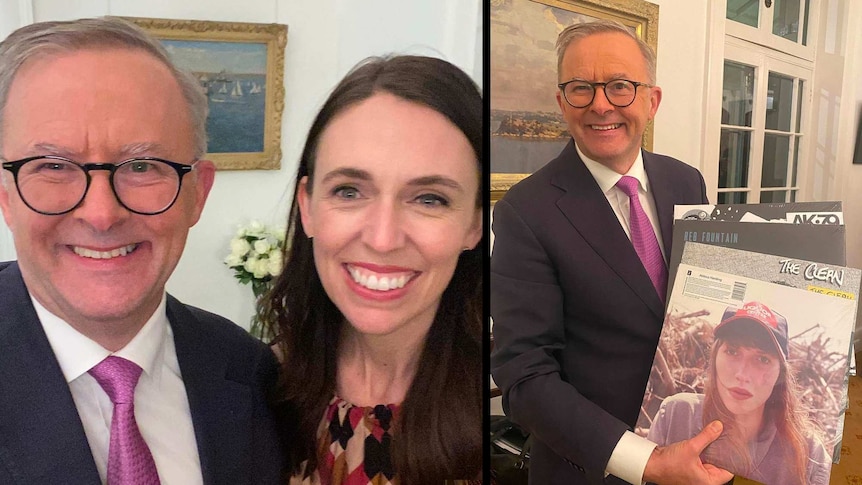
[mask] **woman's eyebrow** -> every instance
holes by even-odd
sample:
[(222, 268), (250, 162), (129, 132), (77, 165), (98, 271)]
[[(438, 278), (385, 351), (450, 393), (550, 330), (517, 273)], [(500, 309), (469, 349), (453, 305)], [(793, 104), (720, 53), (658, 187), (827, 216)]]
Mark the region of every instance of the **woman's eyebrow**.
[(459, 191), (463, 191), (463, 187), (456, 180), (440, 175), (432, 175), (428, 176), (425, 176), (412, 179), (407, 183), (410, 185), (415, 186), (442, 185)]
[(328, 172), (321, 180), (321, 182), (326, 182), (337, 177), (343, 177), (364, 180), (372, 180), (373, 178), (370, 173), (364, 170), (350, 167), (341, 167)]

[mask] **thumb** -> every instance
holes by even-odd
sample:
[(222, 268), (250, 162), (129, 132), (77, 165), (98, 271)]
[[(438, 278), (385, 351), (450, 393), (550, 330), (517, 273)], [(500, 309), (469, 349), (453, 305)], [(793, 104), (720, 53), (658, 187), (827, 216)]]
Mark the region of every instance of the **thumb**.
[(698, 455), (710, 444), (718, 438), (722, 434), (723, 426), (720, 421), (716, 420), (710, 423), (698, 434), (689, 440), (690, 444), (694, 447)]

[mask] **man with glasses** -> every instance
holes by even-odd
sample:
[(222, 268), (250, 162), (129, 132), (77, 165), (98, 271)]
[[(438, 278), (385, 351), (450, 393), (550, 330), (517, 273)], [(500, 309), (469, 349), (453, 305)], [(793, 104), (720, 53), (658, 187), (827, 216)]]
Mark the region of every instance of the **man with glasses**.
[(699, 453), (721, 433), (711, 426), (691, 440), (660, 448), (633, 433), (663, 321), (673, 204), (707, 203), (704, 181), (698, 171), (682, 162), (640, 149), (644, 131), (658, 109), (663, 91), (655, 83), (655, 54), (623, 24), (600, 21), (570, 26), (562, 31), (557, 41), (558, 67), (557, 102), (573, 139), (553, 161), (508, 191), (495, 207), (493, 221), (495, 240), (491, 263), (491, 308), (495, 346), (490, 370), (503, 392), (503, 407), (509, 417), (533, 435), (530, 453), (530, 482), (537, 484), (663, 483), (718, 484), (728, 481), (732, 475), (700, 461)]
[(265, 398), (275, 383), (278, 364), (269, 348), (226, 319), (182, 304), (165, 292), (165, 284), (181, 256), (189, 229), (198, 221), (216, 174), (213, 163), (205, 159), (207, 102), (195, 77), (176, 69), (159, 43), (133, 24), (114, 18), (33, 24), (19, 29), (0, 44), (0, 208), (14, 238), (18, 262), (0, 263), (0, 483), (128, 484), (279, 483), (281, 459), (272, 417)]

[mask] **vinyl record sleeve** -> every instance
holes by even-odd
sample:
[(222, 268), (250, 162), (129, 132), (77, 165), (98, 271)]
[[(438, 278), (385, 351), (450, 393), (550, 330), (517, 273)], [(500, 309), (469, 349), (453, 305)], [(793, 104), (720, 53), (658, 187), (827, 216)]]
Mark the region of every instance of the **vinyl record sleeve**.
[[(840, 443), (846, 402), (848, 353), (855, 321), (860, 281), (860, 270), (804, 260), (689, 242), (685, 244), (641, 410), (636, 429), (637, 434), (648, 436), (653, 425), (675, 441), (690, 438), (702, 429), (703, 423), (690, 418), (686, 425), (690, 435), (679, 435), (686, 430), (656, 421), (658, 414), (668, 415), (662, 403), (687, 400), (691, 409), (700, 409), (695, 401), (703, 401), (715, 328), (727, 311), (754, 302), (761, 303), (784, 317), (787, 323), (788, 366), (800, 386), (796, 397), (801, 403), (809, 425), (817, 434), (813, 445), (822, 446), (823, 456), (830, 464), (822, 467), (826, 474), (807, 478), (814, 485), (827, 485), (832, 458)], [(786, 469), (776, 470), (764, 463), (754, 469), (740, 465), (721, 438), (705, 450), (704, 456), (709, 462), (735, 473), (767, 484), (784, 485)], [(770, 448), (759, 444), (748, 447), (753, 464), (769, 457)], [(670, 444), (653, 435), (650, 437), (661, 445)]]
[(674, 209), (674, 219), (725, 222), (764, 222), (798, 224), (833, 225), (844, 225), (842, 203), (838, 201), (810, 202), (769, 203), (749, 204), (719, 204), (677, 205)]
[(668, 263), (669, 276), (668, 289), (668, 299), (673, 291), (674, 279), (686, 243), (691, 242), (726, 247), (842, 266), (846, 265), (845, 238), (845, 225), (779, 224), (767, 222), (726, 222), (706, 220), (675, 220), (673, 227), (672, 251)]

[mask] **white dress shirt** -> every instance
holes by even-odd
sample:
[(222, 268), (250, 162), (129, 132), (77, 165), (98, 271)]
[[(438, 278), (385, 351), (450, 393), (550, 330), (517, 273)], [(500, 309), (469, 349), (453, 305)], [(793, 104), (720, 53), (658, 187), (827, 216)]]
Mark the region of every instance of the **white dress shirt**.
[[(575, 145), (577, 152), (605, 195), (627, 236), (631, 239), (630, 226), (630, 200), (627, 194), (617, 187), (617, 182), (624, 176), (598, 162), (591, 160), (582, 153), (579, 148)], [(663, 246), (654, 198), (650, 190), (650, 184), (643, 163), (642, 152), (638, 151), (637, 157), (633, 165), (625, 175), (636, 178), (639, 182), (638, 193), (641, 205), (650, 221), (665, 260), (667, 260), (667, 255)]]
[(152, 454), (162, 484), (203, 484), (199, 458), (187, 395), (180, 371), (171, 328), (166, 315), (166, 299), (164, 295), (158, 308), (134, 338), (124, 347), (113, 354), (75, 329), (40, 305), (31, 294), (31, 299), (56, 357), (68, 383), (102, 482), (106, 483), (113, 404), (100, 385), (87, 371), (111, 354), (135, 362), (143, 371), (135, 391), (135, 417), (142, 435)]
[[(657, 445), (630, 431), (626, 431), (615, 446), (607, 465), (606, 474), (611, 474), (632, 484), (642, 484), (644, 470), (653, 450)], [(605, 195), (627, 236), (631, 238), (629, 221), (630, 217), (630, 201), (628, 195), (616, 186), (622, 175), (599, 163), (586, 157), (576, 145), (577, 152)], [(667, 259), (661, 236), (654, 199), (651, 192), (648, 178), (643, 165), (642, 151), (638, 151), (637, 159), (626, 174), (639, 180), (638, 194), (642, 206), (652, 225), (664, 257)]]

